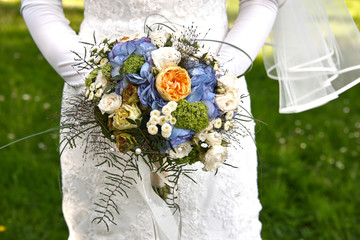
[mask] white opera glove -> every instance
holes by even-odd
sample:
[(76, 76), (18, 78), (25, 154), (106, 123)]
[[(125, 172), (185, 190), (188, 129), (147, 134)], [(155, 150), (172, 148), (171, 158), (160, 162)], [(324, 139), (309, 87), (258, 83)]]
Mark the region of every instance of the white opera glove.
[(21, 0), (21, 12), (31, 35), (33, 39), (43, 55), (49, 63), (64, 80), (68, 84), (75, 88), (80, 94), (84, 89), (84, 79), (88, 70), (83, 70), (78, 72), (71, 66), (77, 62), (73, 59), (77, 56), (70, 51), (76, 52), (81, 55), (84, 54), (84, 47), (80, 44), (79, 37), (69, 25), (69, 20), (66, 19), (63, 12), (61, 0)]
[(219, 59), (223, 69), (233, 73), (237, 76), (242, 75), (248, 68), (256, 57), (262, 47), (270, 32), (277, 16), (278, 8), (278, 0), (240, 0), (239, 14), (233, 26), (225, 38), (224, 41), (240, 48), (247, 53), (249, 57), (245, 54), (231, 46), (223, 44), (219, 52)]

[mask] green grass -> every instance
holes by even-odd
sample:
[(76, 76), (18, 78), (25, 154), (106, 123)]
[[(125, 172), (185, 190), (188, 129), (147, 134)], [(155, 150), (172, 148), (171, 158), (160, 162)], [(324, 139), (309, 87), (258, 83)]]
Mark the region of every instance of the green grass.
[[(360, 91), (358, 86), (341, 95), (339, 99), (319, 108), (304, 113), (289, 115), (278, 115), (278, 83), (266, 77), (261, 59), (257, 59), (252, 70), (247, 77), (250, 92), (252, 97), (253, 115), (266, 124), (258, 124), (257, 141), (259, 156), (259, 184), (260, 198), (263, 208), (260, 217), (263, 224), (262, 236), (264, 240), (295, 239), (360, 239), (360, 211), (357, 207), (360, 202), (359, 156), (360, 152), (360, 103), (356, 101)], [(60, 171), (58, 151), (58, 134), (54, 132), (23, 141), (0, 151), (0, 239), (11, 240), (26, 239), (24, 240), (41, 239), (58, 240), (67, 238), (67, 229), (61, 212)], [(46, 62), (33, 42), (19, 13), (19, 1), (0, 1), (0, 146), (14, 140), (58, 125), (62, 85), (62, 80)], [(78, 30), (82, 17), (82, 10), (77, 8), (66, 8), (66, 14), (72, 21), (71, 26)], [(357, 0), (348, 0), (347, 2), (359, 25), (359, 4)], [(230, 13), (230, 19), (235, 19), (236, 10)], [(228, 6), (234, 6), (234, 2), (230, 2)]]

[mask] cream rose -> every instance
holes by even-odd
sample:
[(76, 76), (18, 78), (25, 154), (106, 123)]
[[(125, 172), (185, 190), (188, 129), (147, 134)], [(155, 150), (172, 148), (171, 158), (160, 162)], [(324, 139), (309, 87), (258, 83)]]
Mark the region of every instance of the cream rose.
[(181, 59), (181, 53), (175, 49), (171, 47), (163, 47), (158, 49), (151, 52), (152, 58), (155, 66), (157, 70), (161, 71), (167, 67), (172, 66), (177, 66), (179, 63)]
[(230, 73), (226, 73), (226, 74), (218, 79), (218, 85), (226, 90), (226, 92), (230, 91), (234, 91), (238, 92), (240, 89), (240, 82), (235, 75)]
[(217, 132), (207, 133), (206, 143), (210, 145), (210, 146), (221, 145), (222, 139), (222, 135)]
[(104, 114), (106, 113), (109, 114), (111, 118), (112, 117), (117, 109), (121, 106), (122, 102), (122, 97), (119, 95), (115, 93), (111, 93), (109, 94), (104, 94), (98, 105), (99, 108), (103, 115)]
[(137, 125), (129, 123), (126, 119), (131, 119), (133, 120), (140, 119), (141, 115), (141, 111), (137, 106), (136, 104), (130, 105), (125, 104), (119, 108), (115, 111), (115, 116), (114, 114), (112, 125), (113, 123), (113, 127), (119, 130), (123, 130), (137, 127)]
[(154, 31), (149, 34), (149, 38), (151, 39), (151, 43), (159, 47), (159, 48), (164, 47), (164, 46), (169, 39), (171, 35), (167, 32), (164, 30), (157, 30), (159, 31)]
[(204, 165), (203, 170), (206, 171), (214, 171), (224, 162), (227, 157), (227, 148), (220, 145), (214, 145), (206, 152), (203, 163)]
[(192, 149), (191, 145), (192, 144), (188, 141), (185, 142), (180, 144), (174, 148), (175, 152), (172, 150), (168, 150), (168, 152), (169, 156), (173, 159), (178, 159), (186, 157), (190, 153)]
[(240, 96), (239, 92), (228, 92), (225, 94), (220, 94), (215, 96), (215, 101), (217, 105), (223, 112), (227, 112), (236, 110), (238, 107), (240, 103)]

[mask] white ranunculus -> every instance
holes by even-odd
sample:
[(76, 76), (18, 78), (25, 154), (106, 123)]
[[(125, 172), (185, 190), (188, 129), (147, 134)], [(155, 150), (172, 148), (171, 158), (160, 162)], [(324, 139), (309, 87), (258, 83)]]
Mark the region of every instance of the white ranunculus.
[(161, 117), (157, 116), (153, 115), (155, 116), (151, 116), (149, 120), (150, 123), (154, 125), (156, 125), (160, 123), (160, 118)]
[(227, 157), (227, 148), (220, 145), (214, 145), (207, 151), (204, 157), (204, 162), (203, 160), (204, 165), (203, 170), (206, 171), (214, 171), (224, 162)]
[(108, 94), (104, 94), (98, 105), (99, 108), (103, 115), (105, 112), (111, 116), (115, 113), (115, 110), (121, 106), (122, 102), (122, 97), (119, 95), (115, 93), (112, 93)]
[(173, 108), (169, 105), (168, 104), (162, 107), (162, 113), (166, 116), (171, 114), (173, 110)]
[(156, 110), (153, 110), (150, 112), (150, 116), (160, 116), (160, 111), (155, 109)]
[(170, 157), (174, 159), (178, 159), (186, 157), (191, 152), (192, 148), (191, 143), (188, 141), (185, 142), (180, 144), (174, 148), (175, 152), (172, 150), (168, 150), (168, 153)]
[(210, 145), (211, 146), (217, 145), (221, 145), (222, 139), (222, 135), (217, 132), (207, 133), (206, 143)]
[(177, 103), (175, 101), (171, 101), (166, 104), (171, 107), (173, 111), (175, 111), (177, 107)]
[[(101, 59), (100, 63), (100, 67), (103, 67), (107, 62), (108, 64), (108, 59), (106, 58), (102, 58), (104, 59)], [(107, 49), (109, 48), (107, 47), (106, 47)], [(107, 50), (106, 49), (106, 51), (107, 51)]]
[(151, 52), (152, 58), (156, 69), (160, 71), (170, 66), (177, 66), (179, 63), (181, 59), (181, 53), (175, 49), (171, 47), (163, 47), (158, 49)]
[(172, 129), (171, 125), (168, 123), (164, 123), (166, 124), (163, 124), (161, 128), (162, 132), (163, 133), (168, 134), (166, 133), (171, 133)]
[(172, 117), (171, 116), (170, 123), (170, 124), (175, 125), (177, 121), (176, 118)]
[(159, 47), (164, 47), (166, 43), (170, 37), (171, 36), (170, 33), (169, 33), (164, 30), (156, 30), (158, 31), (154, 31), (149, 34), (149, 38), (151, 39), (151, 43)]
[(164, 138), (168, 139), (171, 135), (171, 132), (162, 132), (161, 134)]
[(162, 125), (168, 122), (166, 121), (165, 116), (162, 115), (162, 116), (159, 117), (160, 121), (159, 119), (159, 124)]
[(155, 125), (150, 124), (147, 128), (147, 129), (149, 133), (149, 134), (154, 135), (158, 133), (158, 127)]
[(217, 105), (223, 112), (227, 112), (236, 110), (238, 107), (240, 103), (240, 95), (238, 91), (229, 91), (224, 94), (220, 94), (215, 96), (215, 101)]

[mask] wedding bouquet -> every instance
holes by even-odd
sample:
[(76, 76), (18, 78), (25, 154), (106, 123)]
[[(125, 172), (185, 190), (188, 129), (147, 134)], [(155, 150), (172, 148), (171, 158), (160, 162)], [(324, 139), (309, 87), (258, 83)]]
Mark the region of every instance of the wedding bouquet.
[[(147, 36), (143, 35), (126, 36), (120, 39), (105, 39), (97, 44), (95, 39), (86, 58), (78, 56), (77, 68), (91, 70), (85, 80), (86, 91), (85, 98), (63, 113), (67, 118), (76, 121), (67, 128), (67, 137), (63, 140), (75, 148), (75, 138), (87, 133), (85, 154), (91, 153), (104, 161), (98, 164), (106, 164), (110, 167), (115, 167), (116, 173), (109, 173), (109, 186), (117, 189), (107, 189), (109, 193), (103, 195), (105, 204), (98, 204), (103, 215), (96, 220), (105, 222), (114, 220), (113, 216), (107, 215), (110, 208), (117, 209), (116, 203), (109, 201), (114, 191), (126, 196), (126, 187), (136, 180), (126, 175), (127, 171), (134, 170), (138, 172), (138, 161), (144, 161), (152, 171), (158, 173), (161, 183), (154, 186), (154, 190), (171, 206), (176, 208), (176, 185), (181, 174), (191, 178), (190, 170), (185, 167), (201, 161), (203, 171), (216, 171), (227, 160), (227, 147), (231, 140), (235, 140), (234, 135), (235, 122), (240, 120), (237, 110), (241, 101), (239, 82), (236, 76), (228, 72), (220, 73), (217, 58), (196, 40), (196, 30), (192, 27), (182, 31), (170, 32), (160, 29), (149, 32)], [(90, 114), (79, 114), (79, 108)]]

